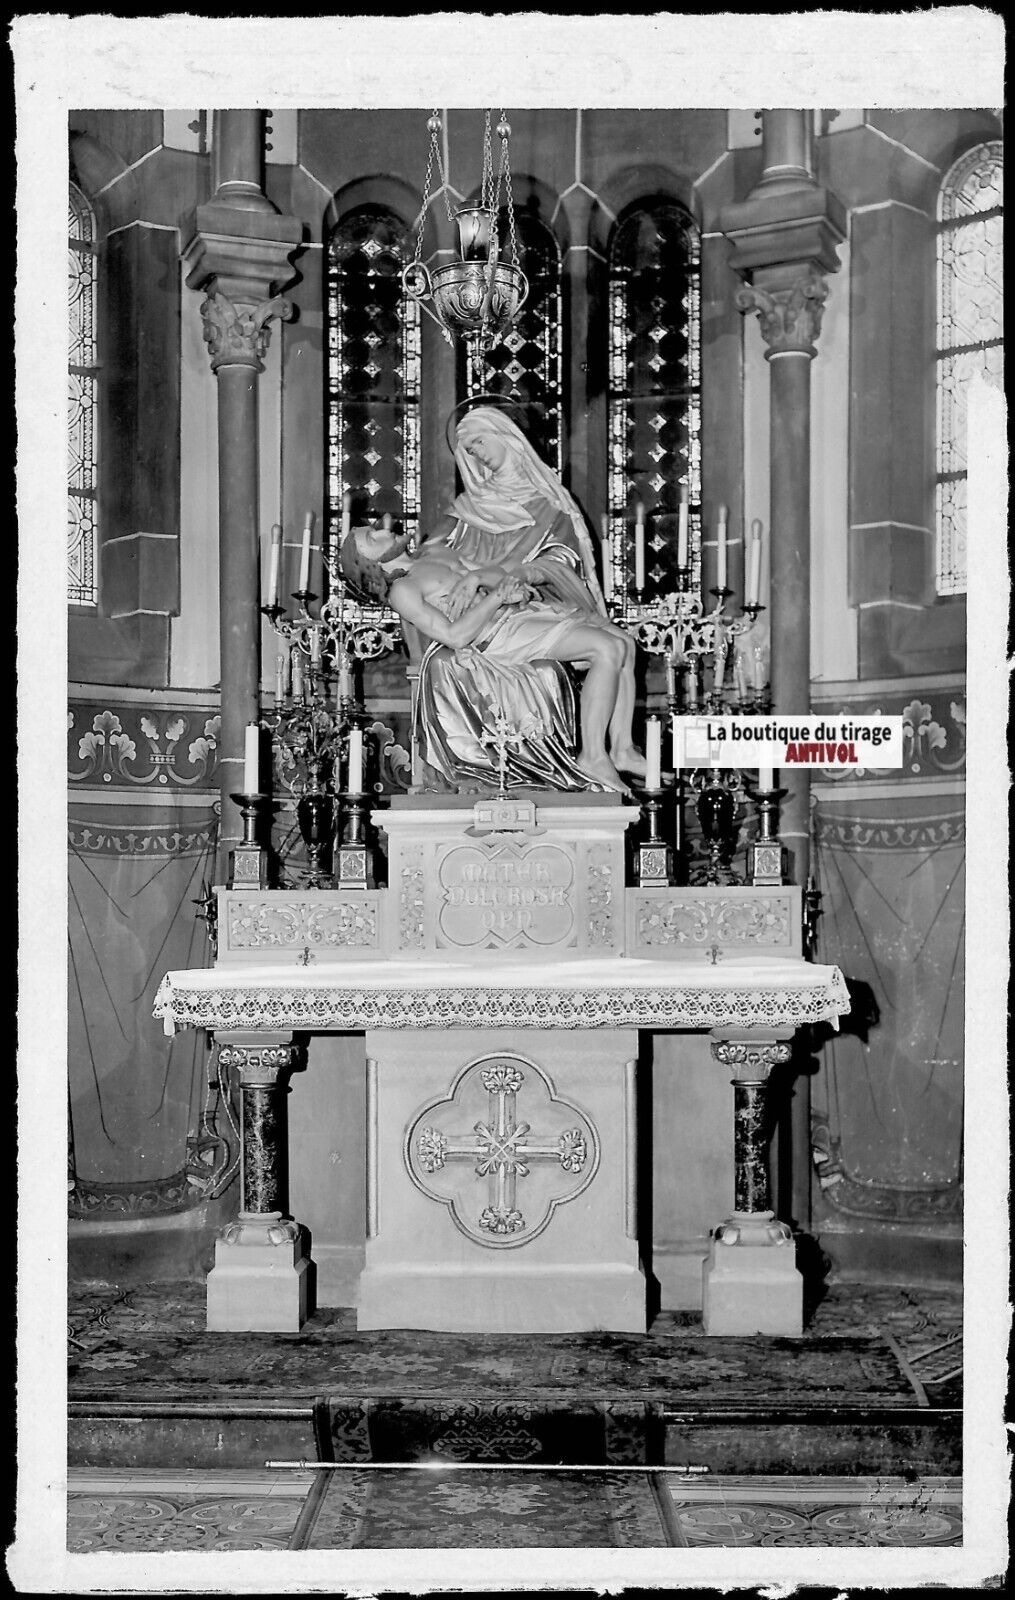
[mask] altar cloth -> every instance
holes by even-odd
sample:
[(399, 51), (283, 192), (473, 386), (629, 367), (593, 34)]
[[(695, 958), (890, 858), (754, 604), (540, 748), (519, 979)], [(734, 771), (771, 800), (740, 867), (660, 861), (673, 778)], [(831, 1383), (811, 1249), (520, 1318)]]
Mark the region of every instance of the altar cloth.
[(305, 967), (269, 963), (232, 968), (171, 971), (162, 979), (153, 1010), (169, 1035), (179, 1027), (199, 1027), (219, 1031), (308, 1032), (501, 1027), (584, 1029), (630, 1027), (652, 1030), (706, 1030), (714, 1028), (791, 1029), (824, 1021), (837, 1028), (839, 1017), (851, 1009), (845, 982), (838, 967), (812, 964), (800, 958), (726, 953), (714, 965), (706, 954), (671, 960), (621, 957), (593, 962), (504, 955), (471, 970), (445, 960), (317, 961)]

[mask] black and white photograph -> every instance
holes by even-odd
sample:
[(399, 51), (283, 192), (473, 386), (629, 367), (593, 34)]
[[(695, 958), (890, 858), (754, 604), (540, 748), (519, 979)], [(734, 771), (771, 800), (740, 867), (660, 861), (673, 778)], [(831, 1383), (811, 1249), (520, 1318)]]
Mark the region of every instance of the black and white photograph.
[(19, 881), (18, 1517), (7, 1572), (19, 1592), (503, 1592), (996, 1586), (1005, 1570), (1009, 1482), (1002, 1412), (1008, 1330), (1006, 443), (1002, 318), (1004, 24), (990, 9), (944, 6), (915, 13), (213, 17), (20, 16), (9, 30), (16, 88)]

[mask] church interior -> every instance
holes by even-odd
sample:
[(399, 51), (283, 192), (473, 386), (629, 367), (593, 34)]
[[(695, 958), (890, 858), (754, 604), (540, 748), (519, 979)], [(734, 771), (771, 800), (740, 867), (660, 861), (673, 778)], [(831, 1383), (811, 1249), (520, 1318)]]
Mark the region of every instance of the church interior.
[[(68, 1404), (67, 1539), (70, 1552), (544, 1548), (954, 1547), (961, 1544), (966, 683), (966, 392), (976, 376), (1000, 386), (1001, 117), (999, 110), (453, 109), (71, 110), (70, 116)], [(463, 488), (454, 426), (483, 404), (510, 417), (579, 516), (603, 600), (598, 627), (634, 641), (634, 742), (648, 762), (622, 788), (558, 794), (511, 776), (526, 727), (484, 726), (487, 785), (431, 784), (413, 718), (434, 670), (390, 605), (344, 581), (338, 552), (355, 527), (385, 528), (412, 559)], [(670, 755), (673, 722), (702, 710), (902, 720), (902, 767), (818, 765), (700, 793)], [(576, 943), (524, 944), (514, 884), (564, 910), (563, 857), (585, 896)], [(322, 726), (337, 751), (330, 792), (310, 794), (292, 778)], [(488, 829), (501, 828), (500, 944), (466, 915), (493, 882)], [(584, 658), (549, 661), (553, 693), (592, 724)], [(450, 828), (465, 866), (430, 919)], [(394, 947), (414, 997), (377, 991)], [(626, 960), (664, 973), (652, 991), (615, 977)], [(479, 308), (439, 288), (475, 267)], [(346, 958), (360, 988), (328, 1012)], [(511, 877), (522, 850), (545, 852), (532, 878)], [(535, 1022), (522, 992), (560, 988)]]

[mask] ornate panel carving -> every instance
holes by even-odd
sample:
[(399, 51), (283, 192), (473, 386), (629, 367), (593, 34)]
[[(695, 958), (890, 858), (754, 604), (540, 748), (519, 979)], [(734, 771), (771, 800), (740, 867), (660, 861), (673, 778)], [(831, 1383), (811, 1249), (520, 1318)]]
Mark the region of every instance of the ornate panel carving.
[(341, 901), (330, 895), (328, 903), (283, 900), (276, 894), (260, 899), (245, 895), (228, 899), (225, 929), (226, 950), (279, 949), (302, 949), (307, 946), (375, 949), (378, 937), (378, 911), (376, 899), (358, 894)]
[(472, 1063), (458, 1074), (446, 1098), (428, 1103), (408, 1125), (402, 1155), (410, 1178), (426, 1196), (447, 1207), (457, 1229), (485, 1248), (523, 1247), (546, 1229), (556, 1209), (588, 1188), (599, 1165), (599, 1136), (592, 1122), (573, 1104), (557, 1095), (548, 1076), (534, 1063), (521, 1057), (495, 1056)]
[(791, 897), (751, 898), (742, 890), (726, 898), (703, 900), (680, 892), (636, 899), (635, 928), (637, 948), (719, 946), (751, 948), (792, 948), (795, 936)]

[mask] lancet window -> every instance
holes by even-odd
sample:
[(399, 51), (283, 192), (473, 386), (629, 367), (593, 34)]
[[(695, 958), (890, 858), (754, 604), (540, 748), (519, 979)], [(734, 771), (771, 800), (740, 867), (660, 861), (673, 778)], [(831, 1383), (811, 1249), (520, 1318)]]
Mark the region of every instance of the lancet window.
[(387, 515), (414, 540), (418, 529), (420, 502), (420, 307), (404, 294), (400, 273), (411, 252), (407, 229), (391, 213), (375, 207), (363, 207), (343, 219), (330, 234), (327, 258), (328, 345), (328, 461), (327, 494), (328, 538), (333, 549), (340, 527), (343, 495), (351, 494), (353, 523)]
[(99, 371), (97, 336), (98, 267), (94, 213), (83, 193), (73, 182), (69, 189), (68, 470), (68, 599), (72, 605), (98, 608), (97, 541), (97, 391)]
[(989, 141), (965, 153), (947, 172), (938, 196), (937, 275), (938, 279), (936, 479), (937, 592), (944, 595), (966, 592), (967, 522), (967, 393), (970, 380), (978, 373), (996, 388), (1003, 385), (1002, 315), (1002, 232), (1003, 174), (1001, 141)]
[(466, 357), (466, 396), (486, 393), (506, 396), (520, 409), (513, 415), (542, 459), (560, 472), (562, 465), (562, 441), (560, 423), (562, 396), (562, 269), (560, 248), (550, 227), (537, 217), (520, 210), (515, 217), (521, 264), (530, 285), (527, 300), (505, 337), (486, 355)]
[(677, 515), (681, 484), (687, 488), (689, 505), (689, 551), (692, 585), (700, 581), (701, 409), (700, 336), (700, 248), (698, 232), (690, 216), (674, 202), (637, 205), (619, 219), (609, 246), (608, 492), (607, 505), (614, 550), (625, 551), (636, 504), (644, 506), (646, 533), (646, 583), (642, 598), (647, 602), (676, 589)]

